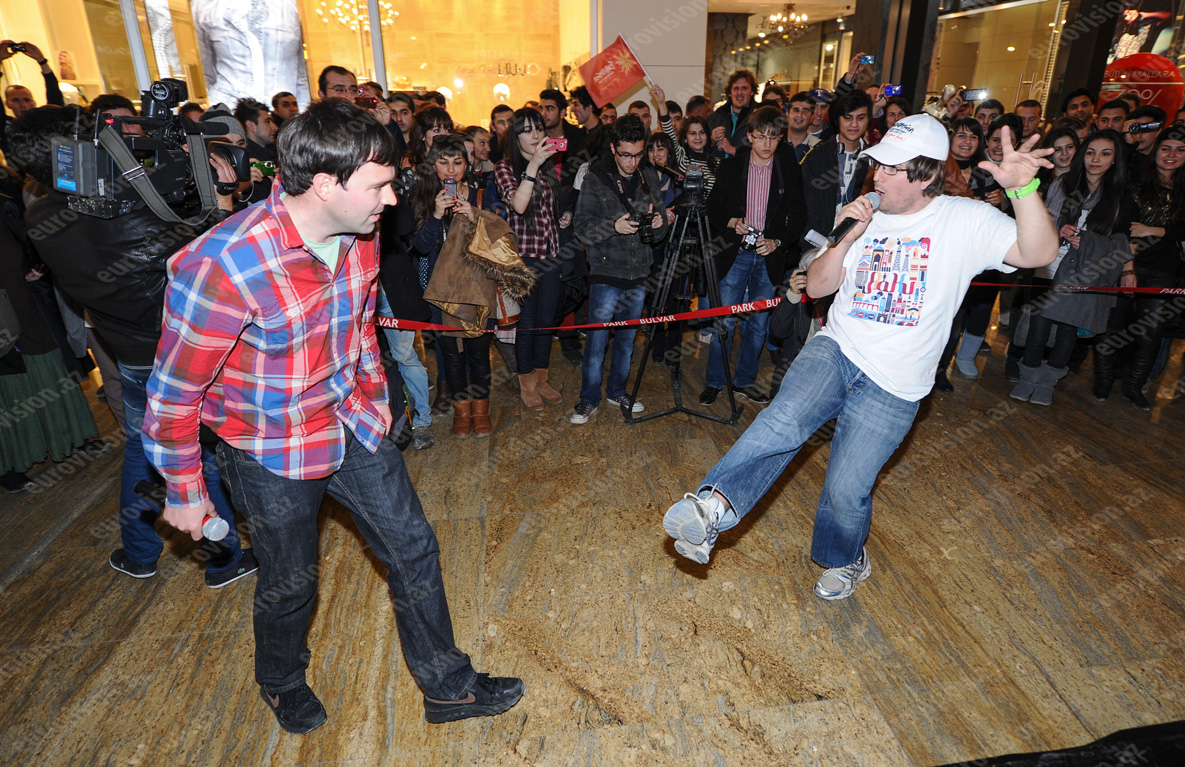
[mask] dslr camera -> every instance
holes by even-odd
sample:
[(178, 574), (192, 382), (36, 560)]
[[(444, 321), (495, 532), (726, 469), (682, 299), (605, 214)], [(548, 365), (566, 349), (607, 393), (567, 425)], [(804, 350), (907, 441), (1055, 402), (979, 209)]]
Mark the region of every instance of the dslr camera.
[[(223, 141), (207, 142), (210, 138), (227, 133), (224, 125), (198, 123), (175, 114), (173, 110), (189, 97), (186, 82), (169, 78), (154, 82), (142, 95), (141, 117), (118, 117), (104, 113), (97, 116), (91, 125), (83, 125), (79, 113), (72, 137), (52, 136), (53, 188), (67, 195), (69, 208), (75, 212), (107, 219), (127, 214), (140, 199), (166, 220), (182, 221), (178, 210), (192, 209), (199, 201), (201, 211), (194, 223), (204, 219), (216, 205), (215, 191), (228, 195), (238, 183), (218, 183), (207, 161), (210, 155), (222, 156), (235, 170), (238, 182), (250, 181), (250, 167), (245, 149)], [(143, 134), (123, 134), (124, 125), (139, 125)]]
[(631, 214), (631, 220), (639, 225), (637, 232), (641, 242), (647, 245), (652, 245), (654, 242), (654, 231), (651, 227), (651, 218), (638, 214), (635, 210)]
[(748, 225), (748, 230), (742, 239), (742, 247), (748, 250), (756, 251), (758, 241), (764, 236), (763, 231)]

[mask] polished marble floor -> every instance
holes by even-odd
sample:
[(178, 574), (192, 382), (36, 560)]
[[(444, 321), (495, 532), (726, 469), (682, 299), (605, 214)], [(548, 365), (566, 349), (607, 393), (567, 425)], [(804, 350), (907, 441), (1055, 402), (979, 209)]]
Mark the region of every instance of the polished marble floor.
[[(1171, 363), (1152, 414), (1139, 413), (1117, 395), (1104, 405), (1091, 401), (1086, 375), (1066, 379), (1048, 409), (1011, 401), (1002, 373), (1003, 342), (996, 340), (979, 382), (952, 376), (957, 392), (928, 398), (911, 435), (877, 485), (871, 538), (872, 576), (848, 601), (825, 604), (810, 593), (819, 571), (808, 559), (811, 523), (828, 456), (826, 439), (814, 439), (754, 513), (721, 539), (710, 567), (678, 558), (660, 526), (665, 507), (699, 480), (741, 430), (679, 415), (627, 427), (618, 412), (604, 406), (585, 427), (567, 423), (580, 375), (556, 353), (552, 376), (566, 396), (565, 407), (530, 414), (505, 382), (494, 391), (495, 432), (490, 439), (449, 440), (447, 419), (436, 422), (437, 446), (404, 457), (438, 538), (458, 642), (481, 670), (524, 677), (529, 691), (518, 706), (500, 717), (429, 726), (400, 651), (382, 575), (345, 510), (327, 500), (321, 524), (322, 584), (311, 633), (310, 681), (328, 708), (329, 724), (305, 737), (283, 734), (258, 696), (252, 673), (251, 579), (214, 592), (205, 587), (189, 541), (170, 531), (158, 578), (137, 582), (108, 568), (105, 557), (119, 544), (115, 518), (120, 451), (85, 461), (37, 466), (38, 493), (0, 498), (0, 739), (2, 765), (816, 765), (921, 766), (1083, 744), (1118, 729), (1185, 718), (1185, 397), (1175, 383), (1182, 367)], [(651, 365), (642, 392), (651, 410), (670, 394), (658, 366)], [(702, 382), (704, 345), (689, 364), (687, 388), (694, 397)], [(114, 422), (91, 394), (93, 407), (107, 435)]]

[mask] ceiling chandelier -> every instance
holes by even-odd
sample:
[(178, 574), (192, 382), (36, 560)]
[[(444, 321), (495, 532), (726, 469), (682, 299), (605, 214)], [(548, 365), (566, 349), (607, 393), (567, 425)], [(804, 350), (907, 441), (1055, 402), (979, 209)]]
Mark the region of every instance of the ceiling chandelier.
[[(361, 4), (356, 0), (322, 0), (314, 11), (324, 23), (329, 23), (331, 18), (335, 19), (338, 23), (355, 31), (360, 30), (369, 31), (369, 22), (366, 5), (366, 0), (361, 0)], [(378, 3), (382, 26), (394, 25), (395, 17), (399, 16), (399, 12), (392, 10), (392, 3), (382, 0)]]
[(797, 13), (793, 2), (788, 2), (781, 11), (763, 18), (758, 37), (763, 38), (780, 34), (785, 37), (792, 33), (801, 33), (808, 27), (808, 15)]

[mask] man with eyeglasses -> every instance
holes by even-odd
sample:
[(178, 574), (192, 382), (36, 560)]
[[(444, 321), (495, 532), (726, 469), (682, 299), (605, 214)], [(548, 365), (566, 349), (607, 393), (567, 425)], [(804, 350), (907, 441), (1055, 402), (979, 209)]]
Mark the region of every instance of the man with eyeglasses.
[[(610, 154), (593, 161), (584, 178), (575, 209), (574, 231), (586, 248), (589, 273), (588, 321), (592, 323), (629, 321), (641, 318), (654, 252), (652, 244), (663, 241), (668, 227), (656, 170), (638, 167), (646, 152), (647, 133), (639, 116), (627, 113), (610, 130)], [(603, 361), (610, 334), (608, 329), (588, 330), (582, 366), (581, 396), (569, 422), (584, 425), (597, 410), (602, 396)], [(642, 404), (631, 400), (626, 391), (636, 327), (620, 327), (615, 329), (609, 378), (605, 388), (608, 402), (636, 413), (644, 409)], [(639, 232), (643, 226), (651, 230), (648, 243)]]
[[(788, 129), (787, 117), (778, 107), (762, 106), (749, 114), (746, 140), (733, 157), (720, 164), (707, 206), (711, 226), (725, 238), (725, 246), (714, 256), (717, 274), (724, 275), (719, 284), (721, 302), (726, 305), (772, 298), (785, 273), (787, 250), (798, 238), (806, 218), (800, 170), (791, 153), (777, 150)], [(770, 313), (757, 311), (743, 320), (733, 384), (736, 394), (760, 405), (770, 402), (769, 394), (756, 386), (757, 365), (766, 340)], [(698, 400), (703, 406), (712, 406), (725, 385), (724, 356), (730, 354), (736, 317), (716, 321), (707, 363), (706, 385)]]
[[(1035, 149), (1040, 137), (1035, 135), (1016, 150), (1006, 132), (1002, 163), (981, 162), (1012, 199), (1015, 221), (986, 202), (944, 195), (949, 139), (944, 125), (925, 113), (903, 118), (862, 155), (875, 163), (874, 186), (880, 198), (879, 210), (863, 195), (841, 208), (832, 220), (853, 219), (855, 226), (809, 265), (806, 293), (815, 298), (835, 294), (828, 324), (804, 346), (788, 372), (773, 404), (765, 409), (699, 485), (669, 509), (663, 523), (679, 554), (706, 565), (719, 532), (737, 525), (775, 483), (809, 437), (827, 421), (837, 420), (815, 520), (811, 556), (824, 570), (813, 591), (821, 600), (844, 600), (872, 571), (865, 545), (871, 524), (872, 489), (881, 470), (911, 429), (921, 399), (929, 393), (956, 312), (974, 276), (988, 268), (1005, 271), (1049, 265), (1058, 253), (1058, 236), (1037, 189), (1036, 175), (1053, 149)], [(936, 565), (935, 584), (952, 577)]]
[(375, 106), (368, 106), (358, 101), (367, 97), (363, 90), (358, 86), (356, 76), (349, 70), (336, 65), (329, 65), (323, 69), (318, 79), (318, 100), (340, 99), (349, 101), (363, 108), (385, 127), (391, 122), (390, 106), (382, 98), (375, 99)]

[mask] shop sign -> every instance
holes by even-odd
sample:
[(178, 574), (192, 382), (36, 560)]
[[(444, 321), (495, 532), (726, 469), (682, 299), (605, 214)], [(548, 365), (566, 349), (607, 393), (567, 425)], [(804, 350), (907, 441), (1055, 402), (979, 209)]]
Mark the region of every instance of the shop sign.
[(1163, 56), (1149, 53), (1138, 53), (1115, 60), (1107, 66), (1100, 91), (1100, 103), (1113, 99), (1124, 93), (1132, 92), (1139, 96), (1141, 104), (1157, 106), (1172, 115), (1181, 107), (1185, 91), (1185, 84), (1180, 71), (1171, 60)]

